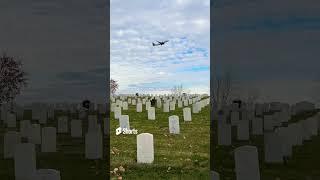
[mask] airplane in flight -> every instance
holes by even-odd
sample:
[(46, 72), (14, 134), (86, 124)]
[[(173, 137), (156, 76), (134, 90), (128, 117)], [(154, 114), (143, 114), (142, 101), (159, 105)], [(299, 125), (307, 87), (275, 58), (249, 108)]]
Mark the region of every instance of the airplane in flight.
[(158, 41), (157, 40), (158, 44), (152, 43), (153, 46), (159, 46), (160, 45), (161, 46), (168, 42), (168, 40), (164, 41)]

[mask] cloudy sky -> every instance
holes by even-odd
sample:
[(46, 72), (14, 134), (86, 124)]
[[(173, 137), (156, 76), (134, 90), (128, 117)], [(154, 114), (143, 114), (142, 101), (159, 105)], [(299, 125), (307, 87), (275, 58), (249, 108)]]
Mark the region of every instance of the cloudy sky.
[(29, 84), (18, 99), (20, 101), (73, 101), (77, 102), (86, 98), (96, 101), (104, 101), (105, 92), (107, 85), (103, 83), (106, 79), (107, 53), (106, 48), (107, 42), (106, 38), (107, 32), (106, 21), (107, 15), (106, 8), (107, 10), (106, 2), (102, 0), (86, 1), (88, 0), (26, 0), (22, 1), (14, 0), (5, 0), (0, 2), (0, 20), (1, 24), (0, 33), (0, 52), (6, 51), (8, 55), (14, 56), (20, 58), (24, 65), (24, 69), (28, 74)]
[[(303, 100), (315, 101), (315, 96), (319, 98), (320, 84), (320, 75), (319, 71), (320, 63), (319, 59), (320, 55), (319, 47), (320, 43), (320, 13), (319, 9), (320, 1), (304, 0), (306, 1), (292, 0), (285, 0), (281, 1), (275, 0), (262, 1), (242, 0), (215, 0), (211, 9), (213, 12), (213, 27), (211, 35), (213, 38), (213, 53), (215, 73), (221, 73), (228, 71), (233, 75), (232, 78), (239, 89), (259, 89), (261, 99), (268, 101), (283, 101), (292, 103)], [(315, 88), (319, 88), (316, 93)]]
[[(169, 93), (173, 86), (182, 84), (185, 89), (193, 93), (209, 93), (210, 81), (210, 7), (209, 0), (161, 0), (157, 1), (143, 0), (112, 0), (111, 3), (110, 61), (110, 76), (119, 82), (119, 89), (118, 93)], [(166, 45), (153, 47), (151, 43), (157, 41), (170, 40)]]

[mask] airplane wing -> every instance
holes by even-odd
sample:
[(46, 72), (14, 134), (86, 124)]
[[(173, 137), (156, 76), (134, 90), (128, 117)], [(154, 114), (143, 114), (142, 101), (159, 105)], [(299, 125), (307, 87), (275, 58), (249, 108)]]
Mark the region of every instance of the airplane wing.
[(162, 42), (156, 41), (159, 43), (160, 43)]

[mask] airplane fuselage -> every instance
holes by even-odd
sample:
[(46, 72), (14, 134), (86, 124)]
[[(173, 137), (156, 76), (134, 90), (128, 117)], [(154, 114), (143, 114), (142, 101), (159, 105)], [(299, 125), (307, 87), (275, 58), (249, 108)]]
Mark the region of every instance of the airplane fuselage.
[(158, 46), (158, 45), (162, 46), (163, 45), (167, 42), (169, 41), (161, 42), (158, 41), (158, 44), (153, 43), (152, 42), (153, 46)]

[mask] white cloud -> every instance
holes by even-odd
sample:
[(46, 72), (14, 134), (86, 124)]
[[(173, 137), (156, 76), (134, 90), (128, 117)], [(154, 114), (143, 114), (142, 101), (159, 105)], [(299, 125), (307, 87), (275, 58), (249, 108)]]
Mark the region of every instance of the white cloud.
[[(209, 69), (205, 72), (188, 71), (186, 72), (182, 69), (193, 67), (210, 65), (209, 58), (209, 41), (210, 25), (209, 21), (210, 12), (208, 7), (205, 2), (210, 0), (204, 0), (200, 3), (196, 0), (179, 1), (163, 0), (158, 3), (151, 1), (141, 0), (133, 1), (125, 1), (111, 2), (111, 65), (110, 70), (111, 78), (118, 80), (120, 88), (120, 93), (129, 91), (129, 87), (135, 84), (158, 82), (163, 84), (178, 83), (183, 82), (188, 85), (193, 84), (196, 86), (209, 87)], [(168, 40), (170, 41), (164, 46), (159, 46), (153, 47), (152, 44), (155, 40)]]

